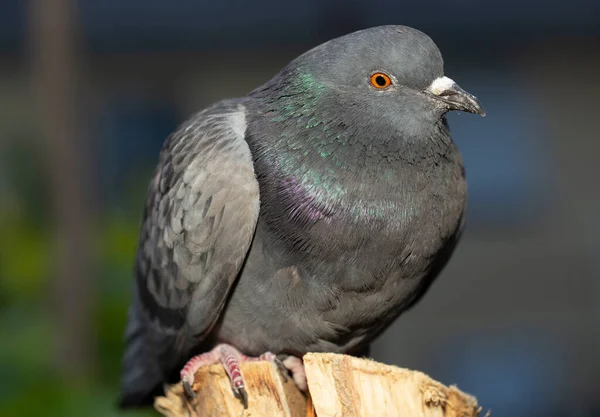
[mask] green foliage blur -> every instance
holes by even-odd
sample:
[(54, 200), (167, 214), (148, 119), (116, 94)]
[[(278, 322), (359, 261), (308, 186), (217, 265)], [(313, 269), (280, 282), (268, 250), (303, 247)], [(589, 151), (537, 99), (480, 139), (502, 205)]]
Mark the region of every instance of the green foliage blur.
[(118, 395), (120, 364), (123, 347), (123, 336), (132, 280), (131, 274), (143, 198), (148, 176), (142, 175), (131, 183), (132, 192), (119, 205), (120, 209), (106, 209), (95, 213), (92, 228), (94, 275), (92, 279), (92, 314), (88, 321), (92, 335), (92, 369), (84, 379), (75, 381), (64, 380), (56, 366), (57, 324), (54, 318), (52, 276), (55, 270), (55, 255), (57, 231), (53, 229), (52, 203), (44, 163), (33, 140), (14, 141), (1, 153), (0, 164), (3, 178), (0, 182), (0, 237), (0, 325), (2, 336), (0, 346), (0, 416), (58, 416), (63, 417), (128, 415), (133, 416), (156, 415), (152, 410), (137, 412), (120, 412), (116, 406)]

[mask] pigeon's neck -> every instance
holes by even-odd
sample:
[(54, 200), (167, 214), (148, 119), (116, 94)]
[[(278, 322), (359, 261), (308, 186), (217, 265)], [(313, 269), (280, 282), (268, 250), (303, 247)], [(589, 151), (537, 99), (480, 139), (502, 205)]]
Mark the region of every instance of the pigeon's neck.
[[(393, 173), (413, 169), (422, 170), (444, 158), (448, 151), (454, 149), (445, 120), (440, 118), (438, 123), (423, 123), (424, 129), (417, 132), (409, 128), (415, 123), (402, 123), (401, 116), (392, 123), (365, 112), (360, 100), (320, 84), (311, 75), (299, 73), (292, 76), (284, 74), (250, 94), (256, 103), (254, 114), (250, 116), (249, 142), (255, 156), (266, 159), (267, 164), (285, 176), (314, 176), (316, 182), (328, 180), (331, 187), (343, 185), (343, 179), (351, 179), (354, 185), (368, 184), (374, 179), (395, 181)], [(413, 115), (407, 113), (407, 118)]]
[[(330, 241), (334, 233), (341, 233), (339, 240), (353, 232), (358, 240), (366, 238), (376, 231), (386, 230), (392, 241), (402, 234), (397, 228), (412, 222), (419, 214), (418, 209), (431, 191), (442, 196), (457, 194), (455, 182), (462, 181), (460, 155), (450, 139), (445, 123), (435, 126), (430, 135), (419, 138), (406, 135), (396, 127), (380, 123), (378, 119), (370, 120), (348, 107), (333, 108), (330, 104), (332, 98), (318, 88), (295, 88), (277, 83), (266, 90), (258, 90), (251, 95), (246, 139), (252, 152), (261, 193), (261, 215), (284, 242), (288, 240), (293, 248), (304, 248), (306, 244), (317, 251), (320, 246), (316, 243)], [(318, 228), (309, 227), (320, 223)]]

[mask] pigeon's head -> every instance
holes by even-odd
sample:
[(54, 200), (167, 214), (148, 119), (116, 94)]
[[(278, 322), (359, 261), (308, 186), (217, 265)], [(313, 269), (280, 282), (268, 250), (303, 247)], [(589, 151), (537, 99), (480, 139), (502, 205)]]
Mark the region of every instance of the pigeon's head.
[(406, 26), (380, 26), (352, 33), (329, 41), (309, 51), (298, 58), (291, 64), (303, 74), (308, 74), (313, 82), (323, 90), (331, 92), (339, 104), (355, 108), (369, 117), (380, 117), (407, 127), (420, 125), (429, 120), (438, 122), (449, 110), (459, 110), (484, 116), (485, 112), (476, 97), (463, 90), (451, 79), (444, 75), (442, 55), (434, 42), (424, 33)]

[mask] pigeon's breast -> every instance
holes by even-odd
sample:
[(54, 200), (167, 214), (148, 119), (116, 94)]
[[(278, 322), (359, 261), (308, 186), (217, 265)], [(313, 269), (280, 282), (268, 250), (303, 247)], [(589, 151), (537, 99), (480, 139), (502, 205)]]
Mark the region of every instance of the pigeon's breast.
[(266, 218), (273, 234), (277, 235), (290, 255), (302, 260), (309, 269), (317, 271), (330, 265), (344, 265), (378, 274), (398, 263), (405, 263), (428, 257), (450, 236), (460, 227), (466, 204), (466, 184), (460, 156), (450, 158), (433, 160), (429, 164), (415, 167), (403, 165), (395, 166), (375, 172), (364, 172), (348, 176), (340, 175), (333, 177), (319, 176), (320, 183), (311, 183), (304, 187), (297, 186), (298, 180), (287, 179), (287, 185), (277, 188), (274, 200), (268, 199), (263, 206), (269, 214)]
[[(405, 181), (401, 186), (385, 189), (376, 181), (369, 187), (357, 187), (346, 194), (345, 200), (323, 204), (324, 200), (311, 200), (289, 212), (261, 211), (256, 234), (248, 259), (225, 314), (220, 333), (222, 340), (235, 342), (248, 351), (302, 352), (319, 350), (345, 352), (362, 347), (420, 297), (447, 260), (455, 244), (462, 222), (466, 201), (466, 185), (460, 160), (434, 165), (429, 171), (405, 172), (399, 175)], [(279, 203), (285, 203), (285, 198), (280, 196)]]

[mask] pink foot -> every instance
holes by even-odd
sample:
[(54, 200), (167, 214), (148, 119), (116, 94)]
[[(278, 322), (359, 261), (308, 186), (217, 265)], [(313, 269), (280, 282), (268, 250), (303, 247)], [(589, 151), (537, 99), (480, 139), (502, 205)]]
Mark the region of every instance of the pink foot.
[(300, 390), (306, 393), (308, 389), (307, 386), (307, 380), (303, 363), (301, 359), (297, 357), (293, 356), (288, 356), (282, 363), (285, 369), (289, 370), (295, 383)]
[(232, 346), (225, 344), (219, 344), (215, 348), (208, 352), (192, 357), (182, 369), (180, 373), (182, 382), (185, 389), (189, 396), (193, 398), (196, 396), (192, 388), (195, 373), (202, 367), (211, 365), (220, 362), (224, 367), (226, 372), (229, 376), (234, 394), (242, 401), (244, 408), (248, 408), (248, 398), (242, 374), (239, 365), (242, 362), (259, 361), (269, 361), (274, 363), (278, 368), (285, 381), (288, 369), (292, 374), (293, 379), (301, 390), (306, 391), (307, 384), (303, 365), (301, 359), (289, 355), (282, 363), (276, 355), (270, 352), (264, 353), (258, 357), (248, 357)]

